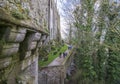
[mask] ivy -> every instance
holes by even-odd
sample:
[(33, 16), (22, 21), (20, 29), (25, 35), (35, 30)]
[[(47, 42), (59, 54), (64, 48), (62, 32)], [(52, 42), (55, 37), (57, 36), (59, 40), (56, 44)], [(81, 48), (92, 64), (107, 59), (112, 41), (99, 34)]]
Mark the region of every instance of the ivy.
[[(105, 0), (101, 1), (100, 10), (97, 23), (98, 30), (95, 35), (91, 34), (94, 33), (91, 28), (93, 24), (92, 21), (94, 13), (93, 7), (95, 3), (95, 1), (86, 0), (82, 0), (81, 4), (81, 10), (80, 10), (77, 8), (77, 12), (75, 9), (74, 15), (75, 17), (79, 17), (76, 15), (79, 13), (78, 11), (86, 11), (88, 15), (87, 16), (84, 20), (87, 21), (85, 25), (83, 25), (84, 21), (82, 21), (85, 13), (81, 12), (80, 20), (75, 18), (74, 26), (79, 30), (78, 37), (75, 39), (78, 39), (76, 43), (77, 48), (76, 51), (77, 52), (75, 56), (75, 63), (78, 69), (77, 76), (75, 74), (75, 78), (74, 81), (79, 81), (79, 83), (77, 82), (76, 84), (91, 84), (89, 83), (96, 84), (120, 84), (120, 31), (119, 26), (120, 28), (119, 10), (120, 6), (110, 5), (108, 0)], [(103, 43), (100, 43), (102, 35), (103, 37), (104, 35)], [(105, 32), (103, 35), (103, 31)]]

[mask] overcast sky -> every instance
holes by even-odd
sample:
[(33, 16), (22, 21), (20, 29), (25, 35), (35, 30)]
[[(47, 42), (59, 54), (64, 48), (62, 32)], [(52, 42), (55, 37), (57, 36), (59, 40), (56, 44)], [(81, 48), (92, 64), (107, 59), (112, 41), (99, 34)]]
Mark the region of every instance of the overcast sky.
[[(64, 22), (65, 22), (63, 17), (62, 16), (62, 11), (63, 13), (62, 9), (62, 5), (61, 0), (58, 0), (57, 1), (57, 5), (59, 12), (60, 16), (60, 20), (61, 24), (60, 22), (61, 28), (61, 35), (64, 40), (65, 36), (64, 33), (65, 29), (65, 25)], [(66, 2), (66, 0), (62, 0), (63, 2)]]
[[(66, 17), (68, 19), (69, 18), (71, 14), (69, 16), (70, 10), (72, 12), (76, 4), (77, 6), (77, 3), (80, 3), (80, 0), (57, 0), (57, 4), (59, 12), (61, 19), (61, 35), (63, 39), (67, 37), (65, 36), (68, 36), (69, 32), (68, 34), (69, 28), (68, 24), (67, 26), (65, 19), (66, 21)], [(69, 9), (69, 11), (67, 11), (67, 15), (65, 11), (63, 11), (63, 7), (66, 11), (66, 9)], [(69, 12), (69, 13), (68, 14), (68, 12)], [(63, 16), (64, 16), (64, 17), (63, 18)]]

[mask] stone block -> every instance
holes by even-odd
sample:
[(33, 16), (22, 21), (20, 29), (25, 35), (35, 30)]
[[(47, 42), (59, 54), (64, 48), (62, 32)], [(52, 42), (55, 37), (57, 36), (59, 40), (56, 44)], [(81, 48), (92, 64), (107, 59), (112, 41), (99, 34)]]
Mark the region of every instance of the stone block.
[(39, 49), (42, 45), (42, 42), (40, 42), (42, 41), (38, 42), (38, 47)]
[(40, 40), (41, 36), (41, 34), (39, 33), (35, 33), (33, 40), (34, 41), (36, 41)]
[(24, 34), (26, 33), (26, 29), (24, 28), (18, 27), (17, 32)]
[(27, 51), (26, 53), (25, 51), (25, 58), (30, 57), (31, 53), (31, 51)]
[(18, 48), (19, 47), (19, 43), (10, 43), (3, 45), (3, 48)]
[(27, 58), (22, 61), (21, 70), (23, 70), (32, 64), (32, 58), (30, 57), (28, 58)]
[(18, 28), (16, 26), (10, 27), (12, 28), (8, 27), (7, 30), (11, 32), (16, 32), (24, 34), (26, 33), (26, 29), (21, 27), (18, 27)]
[(34, 62), (38, 60), (38, 56), (34, 55), (32, 57), (32, 61)]
[(18, 33), (14, 32), (9, 32), (7, 36), (6, 34), (5, 40), (8, 42), (15, 42), (16, 38), (16, 37)]
[(5, 68), (11, 64), (12, 58), (3, 58), (5, 59), (0, 59), (0, 69), (1, 69)]
[(19, 43), (10, 43), (12, 44), (7, 44), (2, 46), (2, 50), (0, 50), (1, 54), (0, 57), (3, 57), (10, 56), (17, 53), (19, 49)]
[(7, 1), (6, 0), (2, 0), (1, 2), (0, 0), (0, 7), (4, 7), (3, 8), (7, 7)]
[(7, 42), (20, 42), (24, 40), (26, 32), (26, 29), (20, 28), (22, 29), (14, 27), (12, 28), (7, 28), (4, 36), (6, 37), (4, 37)]
[(24, 70), (25, 69), (32, 64), (32, 63), (37, 61), (38, 60), (38, 56), (34, 55), (32, 56), (31, 56), (27, 58), (22, 61), (21, 70)]
[(20, 42), (24, 40), (25, 36), (25, 34), (18, 33), (15, 39), (15, 42)]
[(32, 42), (30, 46), (29, 44), (30, 49), (29, 47), (30, 51), (31, 50), (36, 48), (37, 42)]

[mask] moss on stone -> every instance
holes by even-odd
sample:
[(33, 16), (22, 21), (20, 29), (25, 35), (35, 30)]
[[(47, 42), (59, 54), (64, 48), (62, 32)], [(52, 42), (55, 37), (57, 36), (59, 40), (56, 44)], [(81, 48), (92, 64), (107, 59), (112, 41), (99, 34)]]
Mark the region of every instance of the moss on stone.
[(30, 11), (28, 9), (24, 9), (25, 14), (28, 15)]
[(17, 19), (24, 20), (25, 19), (25, 15), (16, 10), (13, 10), (11, 13), (13, 17), (15, 17)]
[(0, 9), (0, 20), (6, 22), (8, 23), (6, 24), (12, 24), (24, 27), (29, 28), (29, 29), (37, 31), (44, 34), (49, 35), (49, 32), (47, 32), (41, 28), (42, 29), (38, 28), (38, 29), (34, 26), (28, 23), (22, 22), (21, 21), (17, 19), (12, 17), (5, 9), (1, 8)]
[(5, 9), (0, 8), (0, 19), (3, 20), (8, 21), (6, 22), (11, 22), (15, 24), (20, 24), (20, 21), (15, 19), (11, 16), (9, 15), (11, 14), (7, 13)]

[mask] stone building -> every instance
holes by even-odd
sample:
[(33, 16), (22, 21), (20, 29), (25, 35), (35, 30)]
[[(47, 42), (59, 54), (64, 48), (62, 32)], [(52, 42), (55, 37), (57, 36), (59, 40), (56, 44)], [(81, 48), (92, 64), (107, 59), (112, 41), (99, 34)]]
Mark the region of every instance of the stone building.
[[(55, 39), (57, 39), (59, 32), (60, 24), (59, 26), (60, 20), (59, 15), (57, 11), (57, 9), (55, 9), (55, 5), (54, 1), (50, 0), (0, 0), (0, 84), (38, 84), (38, 59), (39, 53), (38, 51), (40, 47), (48, 43), (50, 37), (53, 38), (53, 34), (50, 33), (54, 33)], [(53, 3), (54, 9), (54, 16), (55, 16), (51, 21), (50, 14), (50, 5), (49, 7), (50, 2)], [(53, 32), (50, 31), (49, 33), (50, 26), (52, 31)], [(56, 20), (52, 20), (56, 18)]]

